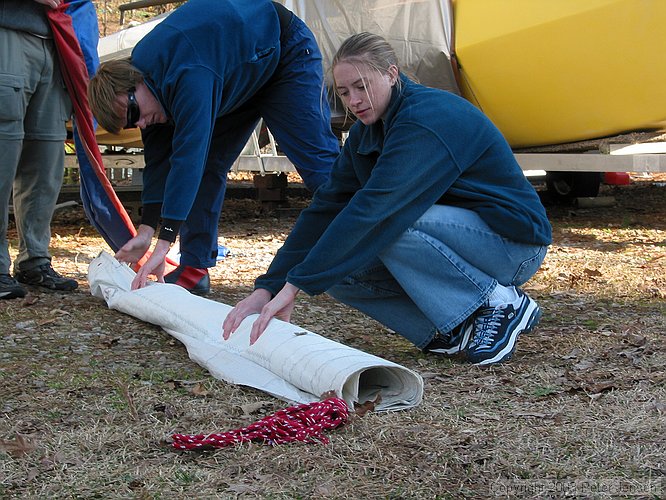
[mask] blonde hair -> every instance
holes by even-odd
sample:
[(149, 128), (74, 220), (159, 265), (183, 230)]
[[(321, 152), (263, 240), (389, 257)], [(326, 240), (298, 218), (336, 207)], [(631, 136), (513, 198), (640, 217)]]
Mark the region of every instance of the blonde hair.
[(95, 75), (90, 81), (88, 88), (88, 99), (93, 114), (100, 125), (110, 133), (117, 134), (126, 126), (126, 115), (120, 116), (116, 113), (115, 101), (118, 96), (126, 95), (130, 91), (135, 88), (137, 83), (143, 81), (143, 77), (140, 71), (131, 64), (129, 59), (120, 59), (106, 62), (101, 64)]
[[(331, 71), (335, 68), (337, 64), (344, 62), (356, 65), (364, 65), (382, 75), (388, 75), (390, 66), (395, 66), (400, 74), (400, 68), (398, 60), (394, 50), (388, 42), (381, 36), (367, 32), (361, 32), (346, 39), (339, 48), (333, 58), (331, 66)], [(399, 91), (402, 87), (402, 81), (398, 78), (395, 84)]]
[(351, 62), (363, 63), (383, 74), (387, 74), (389, 66), (393, 65), (399, 68), (398, 60), (394, 50), (388, 42), (381, 36), (367, 32), (362, 32), (351, 36), (345, 40), (339, 48), (334, 57), (332, 63), (332, 68), (342, 61)]

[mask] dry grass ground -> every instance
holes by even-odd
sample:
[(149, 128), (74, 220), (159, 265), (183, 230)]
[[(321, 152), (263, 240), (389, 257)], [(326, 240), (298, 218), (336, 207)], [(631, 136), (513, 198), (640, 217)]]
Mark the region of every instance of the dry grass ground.
[[(261, 392), (220, 382), (189, 360), (184, 347), (159, 329), (106, 308), (104, 303), (90, 295), (86, 280), (87, 264), (105, 246), (77, 208), (58, 211), (54, 230), (55, 268), (80, 280), (82, 286), (75, 293), (63, 294), (31, 289), (25, 300), (0, 301), (0, 498), (313, 498), (443, 498), (503, 496), (550, 497), (574, 493), (584, 497), (607, 498), (638, 493), (645, 498), (665, 497), (666, 351), (666, 185), (647, 179), (627, 187), (603, 188), (618, 201), (614, 207), (595, 209), (549, 206), (555, 241), (542, 268), (525, 288), (543, 305), (544, 317), (537, 330), (521, 339), (512, 362), (484, 369), (422, 354), (407, 342), (365, 317), (325, 297), (301, 298), (293, 322), (339, 341), (415, 369), (425, 377), (425, 401), (413, 411), (365, 415), (330, 433), (330, 445), (293, 444), (273, 447), (255, 444), (201, 453), (172, 451), (165, 443), (173, 432), (216, 432), (237, 429), (287, 405)], [(214, 299), (232, 304), (247, 294), (255, 276), (262, 272), (292, 226), (296, 210), (265, 214), (253, 200), (228, 200), (220, 230), (232, 254), (213, 270)], [(307, 201), (291, 200), (294, 209)]]
[[(604, 189), (618, 201), (615, 207), (588, 210), (549, 206), (555, 241), (541, 270), (526, 286), (545, 311), (540, 327), (520, 340), (514, 360), (503, 365), (483, 369), (423, 354), (382, 326), (326, 297), (300, 298), (294, 323), (419, 371), (426, 381), (424, 402), (412, 411), (378, 414), (370, 413), (329, 434), (329, 446), (296, 444), (273, 447), (255, 444), (201, 453), (175, 452), (165, 444), (173, 432), (214, 432), (240, 428), (286, 405), (263, 393), (218, 381), (188, 359), (184, 346), (157, 328), (106, 308), (105, 304), (91, 296), (86, 282), (87, 264), (102, 250), (109, 250), (77, 208), (57, 212), (52, 244), (57, 271), (80, 279), (81, 289), (68, 295), (32, 289), (24, 300), (0, 301), (0, 498), (339, 498), (582, 497), (666, 497), (666, 339), (666, 179), (654, 177), (626, 187)], [(249, 293), (254, 277), (263, 271), (292, 226), (296, 210), (267, 215), (251, 200), (229, 200), (220, 227), (232, 254), (213, 270), (214, 299), (232, 304)], [(103, 36), (118, 30), (118, 0), (96, 1)], [(155, 14), (160, 8), (129, 12), (127, 19), (141, 20)], [(306, 201), (291, 200), (296, 209)]]

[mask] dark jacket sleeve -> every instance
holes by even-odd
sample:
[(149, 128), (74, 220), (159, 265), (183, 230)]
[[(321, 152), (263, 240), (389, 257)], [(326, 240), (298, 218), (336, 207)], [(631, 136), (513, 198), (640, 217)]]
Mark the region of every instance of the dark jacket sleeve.
[(315, 193), (309, 206), (303, 210), (283, 246), (277, 253), (265, 274), (256, 279), (254, 287), (268, 289), (274, 296), (284, 286), (287, 274), (292, 268), (303, 261), (330, 224), (349, 202), (360, 186), (353, 170), (349, 149), (344, 149), (333, 165), (331, 177)]
[[(288, 272), (287, 281), (311, 295), (324, 292), (376, 256), (403, 233), (431, 206), (439, 199), (459, 174), (457, 168), (439, 140), (418, 124), (402, 123), (394, 126), (384, 139), (383, 149), (376, 162), (367, 181), (354, 195), (327, 228), (303, 261)], [(414, 147), (416, 137), (420, 137), (419, 148)]]

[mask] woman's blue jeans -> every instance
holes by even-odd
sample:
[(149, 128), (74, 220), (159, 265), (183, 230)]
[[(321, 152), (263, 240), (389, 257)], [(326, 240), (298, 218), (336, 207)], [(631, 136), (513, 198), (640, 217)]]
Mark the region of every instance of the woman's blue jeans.
[(471, 315), (485, 302), (498, 283), (507, 286), (521, 286), (535, 274), (546, 255), (547, 247), (510, 241), (496, 233), (474, 211), (445, 205), (434, 205), (392, 244), (374, 260), (327, 291), (334, 298), (365, 313), (401, 335), (421, 349), (427, 346), (437, 332), (449, 332)]

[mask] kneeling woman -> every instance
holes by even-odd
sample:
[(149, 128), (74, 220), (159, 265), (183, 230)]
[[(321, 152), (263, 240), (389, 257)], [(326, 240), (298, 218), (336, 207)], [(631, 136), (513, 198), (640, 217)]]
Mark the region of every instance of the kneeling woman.
[(239, 302), (224, 321), (223, 335), (226, 340), (249, 314), (260, 313), (252, 328), (250, 343), (256, 342), (273, 316), (289, 322), (299, 290), (311, 295), (326, 293), (376, 319), (426, 352), (461, 355), (474, 364), (493, 364), (511, 358), (519, 334), (533, 329), (542, 314), (537, 303), (518, 288), (539, 269), (551, 240), (551, 227), (537, 194), (523, 174), (506, 140), (485, 115), (465, 100), (453, 94), (417, 84), (400, 72), (394, 51), (382, 37), (364, 32), (344, 41), (333, 61), (334, 87), (348, 109), (358, 118), (333, 169), (330, 180), (317, 190), (309, 207), (304, 210), (265, 274), (256, 280), (254, 293)]

